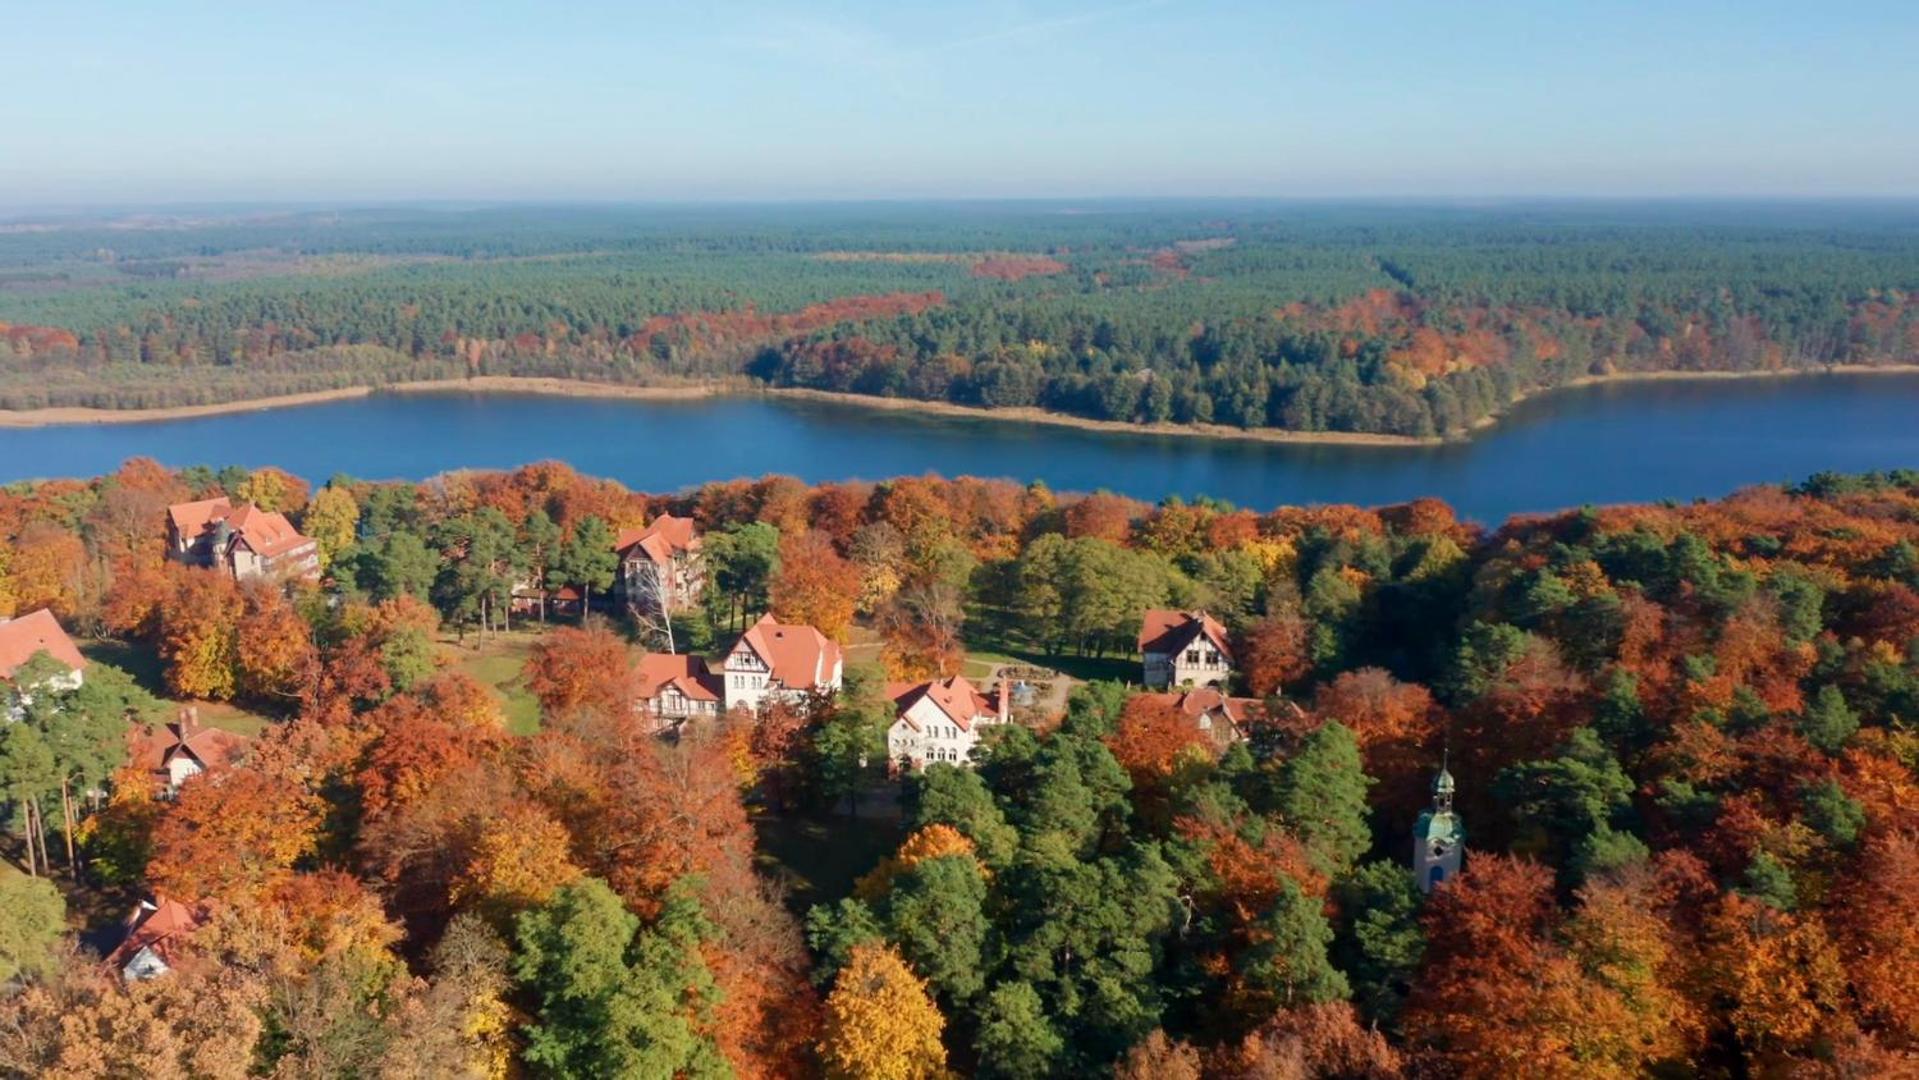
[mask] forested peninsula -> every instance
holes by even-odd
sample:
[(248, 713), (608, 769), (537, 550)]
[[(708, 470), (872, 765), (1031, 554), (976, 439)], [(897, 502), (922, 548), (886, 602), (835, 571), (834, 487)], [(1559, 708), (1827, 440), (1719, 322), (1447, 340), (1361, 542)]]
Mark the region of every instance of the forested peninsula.
[(1919, 363), (1919, 211), (1906, 204), (1560, 204), (1471, 207), (1218, 203), (979, 204), (701, 208), (540, 208), (328, 211), (60, 218), (0, 225), (0, 409), (171, 409), (358, 388), (507, 376), (621, 387), (770, 387), (1127, 424), (1433, 439), (1463, 435), (1528, 395), (1594, 379), (1667, 373), (1775, 373)]
[[(649, 495), (551, 464), (377, 484), (339, 475), (317, 489), (277, 468), (167, 468), (136, 458), (109, 476), (0, 487), (0, 938), (0, 1074), (11, 1076), (566, 1076), (1351, 1078), (1911, 1075), (1919, 1043), (1919, 474), (1821, 475), (1707, 502), (1587, 509), (1476, 527), (1441, 503), (1253, 509), (930, 476), (812, 486), (779, 475)], [(1224, 682), (1142, 690), (1173, 626), (1173, 664), (1212, 664)], [(735, 708), (766, 662), (806, 688)], [(960, 738), (964, 757), (924, 759), (921, 737)], [(673, 601), (634, 566), (673, 566)]]

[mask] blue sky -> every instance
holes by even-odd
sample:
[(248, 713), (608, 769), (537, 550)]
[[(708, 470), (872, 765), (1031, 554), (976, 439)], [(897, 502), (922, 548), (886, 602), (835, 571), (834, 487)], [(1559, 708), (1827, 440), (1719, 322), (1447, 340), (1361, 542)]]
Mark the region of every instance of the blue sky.
[(1919, 195), (1919, 2), (1469, 2), (1373, 0), (1248, 3), (1224, 0), (763, 3), (436, 3), (119, 3), (0, 0), (6, 59), (0, 102), (0, 207), (128, 201), (477, 199), (707, 199), (1156, 195), (1354, 196), (1667, 195)]

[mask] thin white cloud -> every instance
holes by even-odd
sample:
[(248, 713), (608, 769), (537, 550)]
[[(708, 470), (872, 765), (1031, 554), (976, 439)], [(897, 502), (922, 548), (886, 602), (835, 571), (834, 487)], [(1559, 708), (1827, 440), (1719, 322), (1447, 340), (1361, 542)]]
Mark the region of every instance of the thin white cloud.
[(914, 51), (925, 53), (945, 52), (982, 44), (1025, 38), (1039, 38), (1067, 29), (1120, 18), (1143, 11), (1168, 6), (1173, 0), (1139, 0), (1135, 2), (1044, 18), (1034, 19), (937, 42)]

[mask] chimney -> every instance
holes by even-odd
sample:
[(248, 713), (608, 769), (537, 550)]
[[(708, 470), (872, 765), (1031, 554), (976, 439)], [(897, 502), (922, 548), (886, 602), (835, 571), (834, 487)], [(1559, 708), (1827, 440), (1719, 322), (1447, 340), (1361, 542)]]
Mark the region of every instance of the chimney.
[(198, 728), (197, 706), (183, 706), (180, 712), (180, 726), (183, 734), (191, 733)]
[(1012, 695), (1012, 689), (1011, 680), (1002, 672), (999, 678), (997, 690), (998, 719), (1002, 724), (1010, 721), (1010, 703)]

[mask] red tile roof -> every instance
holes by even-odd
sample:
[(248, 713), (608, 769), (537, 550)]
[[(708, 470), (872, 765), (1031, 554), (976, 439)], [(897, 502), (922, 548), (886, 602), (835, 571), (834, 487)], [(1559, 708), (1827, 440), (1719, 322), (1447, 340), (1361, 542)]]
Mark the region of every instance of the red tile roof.
[(125, 921), (127, 935), (120, 945), (108, 956), (107, 962), (117, 968), (122, 967), (143, 948), (152, 947), (170, 967), (176, 962), (180, 944), (204, 922), (202, 913), (194, 907), (166, 897), (156, 897), (154, 902), (141, 902)]
[(650, 562), (668, 563), (675, 554), (690, 551), (697, 546), (699, 539), (692, 519), (675, 517), (670, 514), (663, 514), (644, 529), (624, 530), (615, 541), (614, 550), (623, 555), (637, 546)]
[(1229, 637), (1223, 625), (1204, 612), (1188, 612), (1164, 609), (1150, 609), (1145, 613), (1138, 639), (1138, 647), (1141, 652), (1176, 654), (1202, 635), (1210, 639), (1228, 661), (1232, 660)]
[(0, 679), (7, 679), (38, 652), (45, 651), (55, 660), (73, 670), (83, 670), (88, 663), (48, 609), (41, 609), (29, 614), (0, 623)]
[(228, 517), (232, 512), (232, 504), (226, 496), (168, 506), (169, 523), (183, 536), (191, 538), (196, 537), (219, 521)]
[(277, 512), (264, 511), (252, 504), (245, 504), (233, 512), (225, 521), (237, 535), (236, 543), (245, 545), (263, 558), (272, 559), (313, 543), (311, 539), (297, 532), (285, 516)]
[(128, 729), (132, 763), (155, 774), (162, 781), (170, 780), (169, 766), (176, 757), (186, 755), (208, 770), (230, 766), (246, 751), (250, 740), (237, 733), (202, 725), (190, 715), (184, 715), (181, 719), (170, 723)]
[(797, 690), (812, 688), (830, 680), (834, 669), (842, 660), (839, 646), (810, 626), (798, 624), (780, 624), (769, 613), (747, 630), (742, 639), (767, 666), (770, 677), (789, 688)]
[(686, 699), (700, 701), (719, 701), (721, 686), (717, 678), (711, 675), (704, 659), (695, 655), (649, 653), (642, 656), (637, 666), (640, 696), (649, 700), (657, 697), (669, 687), (676, 688)]
[(169, 519), (178, 532), (191, 542), (223, 521), (236, 535), (236, 543), (241, 543), (263, 558), (272, 559), (294, 551), (314, 542), (297, 531), (282, 513), (263, 510), (251, 503), (243, 504), (236, 509), (226, 496), (170, 506), (168, 510)]
[(928, 699), (962, 730), (971, 730), (975, 719), (981, 716), (999, 717), (999, 694), (983, 694), (962, 676), (954, 676), (946, 679), (919, 683), (888, 684), (888, 696), (895, 702), (897, 714), (911, 726), (917, 727), (906, 712), (922, 698)]
[(1264, 702), (1255, 698), (1230, 697), (1211, 687), (1182, 692), (1152, 693), (1139, 695), (1156, 703), (1174, 707), (1184, 716), (1196, 722), (1201, 716), (1211, 715), (1226, 720), (1226, 730), (1222, 731), (1217, 725), (1213, 729), (1215, 737), (1225, 740), (1241, 734), (1248, 719), (1258, 715), (1264, 708)]

